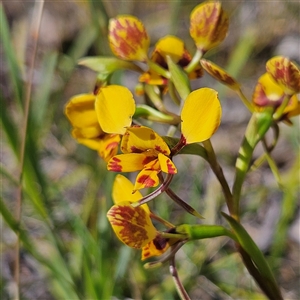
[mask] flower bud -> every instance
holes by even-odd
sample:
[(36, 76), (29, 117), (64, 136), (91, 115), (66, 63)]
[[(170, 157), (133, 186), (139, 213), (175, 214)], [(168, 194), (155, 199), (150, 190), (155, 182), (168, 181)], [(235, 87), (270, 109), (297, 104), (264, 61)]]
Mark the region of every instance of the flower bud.
[(138, 19), (132, 16), (123, 15), (113, 19), (110, 19), (109, 24), (109, 38), (110, 46), (114, 54), (120, 58), (126, 60), (135, 60), (145, 62), (147, 59), (147, 54), (150, 42), (150, 40), (142, 22)]
[(240, 84), (224, 70), (217, 65), (207, 60), (203, 59), (200, 60), (201, 64), (204, 70), (207, 72), (214, 78), (223, 84), (227, 86), (233, 90), (239, 90), (240, 88)]
[(195, 7), (190, 16), (190, 34), (192, 38), (193, 38), (198, 49), (204, 53), (220, 44), (226, 36), (228, 29), (229, 23), (229, 19), (227, 15), (223, 10), (220, 2), (205, 2)]
[(273, 78), (276, 82), (284, 91), (288, 95), (292, 95), (300, 92), (300, 71), (298, 67), (287, 58), (282, 56), (276, 56), (271, 59), (266, 63), (266, 67), (267, 71)]

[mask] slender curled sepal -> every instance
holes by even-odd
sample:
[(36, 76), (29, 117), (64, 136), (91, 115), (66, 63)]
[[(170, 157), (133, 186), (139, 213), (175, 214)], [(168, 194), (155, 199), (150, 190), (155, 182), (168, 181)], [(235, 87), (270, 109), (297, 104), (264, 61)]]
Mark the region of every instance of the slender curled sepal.
[(273, 299), (282, 299), (282, 296), (275, 279), (273, 274), (269, 266), (262, 253), (243, 226), (233, 218), (226, 214), (221, 211), (222, 216), (227, 220), (231, 227), (236, 237), (238, 242), (245, 251), (246, 251), (253, 261), (258, 271), (263, 278), (263, 280), (267, 281), (269, 286), (272, 288), (273, 292), (277, 296)]
[(185, 234), (186, 234), (189, 240), (198, 240), (208, 238), (212, 238), (222, 236), (227, 236), (235, 240), (236, 240), (235, 236), (227, 229), (225, 227), (217, 225), (197, 225), (183, 224), (176, 227), (176, 233)]
[(229, 23), (229, 19), (227, 15), (223, 10), (220, 2), (213, 1), (211, 2), (205, 2), (195, 7), (190, 16), (190, 34), (199, 50), (204, 53), (209, 50), (219, 45), (223, 41), (227, 34)]

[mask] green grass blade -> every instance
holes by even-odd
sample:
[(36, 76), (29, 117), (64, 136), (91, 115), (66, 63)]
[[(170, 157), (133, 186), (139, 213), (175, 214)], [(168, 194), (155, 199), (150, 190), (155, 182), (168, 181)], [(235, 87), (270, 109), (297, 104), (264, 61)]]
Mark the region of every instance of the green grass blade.
[(14, 50), (11, 42), (8, 22), (5, 15), (4, 9), (2, 4), (0, 2), (0, 36), (4, 52), (4, 56), (6, 59), (9, 69), (9, 75), (13, 91), (14, 89), (16, 99), (18, 104), (22, 107), (23, 87), (20, 77), (21, 72), (20, 72)]
[(32, 124), (36, 130), (41, 129), (45, 127), (45, 121), (48, 117), (47, 114), (51, 92), (52, 85), (53, 81), (55, 68), (57, 63), (58, 54), (55, 52), (50, 52), (52, 53), (47, 53), (43, 59), (41, 70), (42, 77), (43, 79), (33, 96), (33, 100), (31, 106), (31, 112), (30, 117)]
[(2, 93), (0, 93), (0, 106), (1, 114), (0, 112), (1, 123), (9, 144), (16, 157), (20, 156), (19, 155), (19, 150), (18, 152), (19, 146), (19, 142), (18, 129), (12, 121), (8, 107), (6, 105), (5, 100), (3, 97)]
[(274, 299), (282, 299), (281, 294), (273, 274), (265, 258), (262, 253), (243, 226), (234, 219), (228, 215), (222, 212), (223, 217), (228, 221), (233, 230), (238, 242), (251, 258), (261, 276), (261, 279), (272, 294), (272, 295), (276, 295)]

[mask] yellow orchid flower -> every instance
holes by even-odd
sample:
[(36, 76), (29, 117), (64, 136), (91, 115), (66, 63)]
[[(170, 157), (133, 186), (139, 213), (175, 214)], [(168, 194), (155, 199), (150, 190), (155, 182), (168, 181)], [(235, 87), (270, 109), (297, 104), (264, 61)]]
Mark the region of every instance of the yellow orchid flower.
[(95, 95), (91, 94), (82, 94), (74, 96), (70, 99), (65, 108), (65, 113), (71, 124), (73, 126), (72, 135), (78, 142), (94, 150), (97, 150), (100, 156), (106, 161), (107, 161), (117, 153), (119, 143), (121, 139), (118, 134), (108, 134), (103, 131), (99, 124), (97, 116), (95, 109), (95, 103), (96, 99)]
[(213, 1), (209, 2), (205, 2), (200, 4), (194, 8), (190, 16), (190, 34), (193, 39), (194, 40), (198, 50), (204, 53), (220, 44), (223, 41), (227, 34), (229, 23), (229, 19), (227, 15), (223, 10), (220, 2)]
[[(134, 190), (150, 187), (156, 187), (159, 182), (158, 173), (161, 171), (168, 174), (176, 174), (177, 170), (170, 157), (171, 152), (168, 146), (162, 138), (155, 132), (151, 129), (143, 126), (134, 126), (136, 127), (127, 128), (122, 140), (121, 145), (122, 154), (112, 157), (108, 162), (107, 169), (116, 172), (131, 172), (140, 171), (136, 179)], [(182, 123), (181, 130), (182, 135), (179, 143), (172, 151), (172, 155), (176, 154), (181, 148), (190, 143), (202, 142), (208, 139), (212, 136), (219, 126), (221, 118), (221, 107), (218, 99), (217, 92), (209, 88), (201, 88), (190, 93), (184, 103), (181, 114)]]
[(127, 60), (134, 60), (144, 62), (147, 60), (147, 56), (148, 50), (150, 44), (150, 40), (148, 35), (142, 22), (137, 18), (133, 16), (127, 15), (121, 15), (115, 18), (109, 20), (109, 32), (108, 36), (111, 49), (116, 56), (122, 59)]
[[(183, 41), (175, 36), (169, 35), (162, 38), (156, 43), (154, 51), (151, 55), (150, 60), (165, 69), (168, 69), (167, 60), (167, 56), (170, 56), (173, 62), (179, 65), (184, 68), (189, 64), (192, 58), (190, 54), (187, 50), (185, 46)], [(139, 81), (154, 85), (167, 85), (168, 79), (160, 75), (156, 72), (150, 68), (151, 69), (140, 76)], [(188, 75), (190, 79), (200, 78), (203, 74), (200, 64)]]
[(300, 114), (300, 102), (297, 95), (295, 94), (290, 95), (286, 95), (282, 84), (280, 84), (276, 81), (274, 79), (269, 73), (265, 73), (259, 78), (253, 94), (252, 100), (255, 106), (257, 111), (261, 111), (267, 107), (273, 107), (276, 109), (275, 112), (276, 113), (283, 102), (286, 96), (289, 98), (287, 104), (282, 112), (278, 121), (282, 120), (291, 125), (290, 117), (291, 118)]
[(134, 190), (137, 190), (148, 187), (153, 187), (157, 186), (159, 182), (158, 173), (162, 171), (169, 174), (176, 174), (177, 170), (169, 156), (171, 152), (169, 148), (165, 142), (156, 132), (149, 128), (142, 126), (134, 126), (126, 130), (121, 143), (121, 149), (124, 154), (117, 155), (111, 158), (108, 162), (107, 169), (116, 172), (129, 172), (140, 171), (136, 179)]
[(282, 103), (285, 93), (284, 95), (284, 90), (275, 82), (273, 78), (269, 73), (265, 73), (259, 78), (253, 94), (252, 100), (256, 107), (261, 107), (270, 106), (277, 107)]
[[(143, 198), (140, 192), (132, 193), (134, 187), (130, 180), (128, 180), (125, 176), (118, 174), (114, 181), (112, 192), (112, 197), (115, 205), (121, 205), (121, 207), (115, 206), (107, 213), (108, 218), (118, 238), (127, 245), (134, 248), (140, 248), (142, 251), (142, 260), (155, 256), (161, 255), (167, 251), (169, 247), (177, 241), (177, 240), (163, 238), (158, 234), (154, 235), (155, 229), (148, 221), (143, 229), (148, 233), (144, 235), (144, 231), (136, 223), (137, 214), (151, 216), (150, 210), (147, 204), (141, 205), (139, 210), (136, 210), (129, 203), (129, 207), (125, 207), (128, 202), (123, 202), (126, 198), (131, 204), (138, 201)], [(132, 214), (133, 218), (125, 221), (122, 216), (122, 213), (126, 213), (133, 209), (135, 210)], [(137, 236), (141, 237), (144, 243), (136, 243), (135, 238)], [(119, 210), (120, 214), (115, 214)], [(131, 222), (135, 222), (133, 226)], [(141, 209), (144, 209), (143, 213)], [(151, 237), (154, 237), (151, 241)]]

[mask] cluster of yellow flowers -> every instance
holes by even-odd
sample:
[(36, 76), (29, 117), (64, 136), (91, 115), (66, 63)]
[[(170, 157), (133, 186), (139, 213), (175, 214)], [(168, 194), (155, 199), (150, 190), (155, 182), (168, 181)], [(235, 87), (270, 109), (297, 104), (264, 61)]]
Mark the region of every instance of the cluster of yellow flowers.
[[(201, 77), (205, 71), (216, 79), (242, 95), (240, 84), (220, 67), (202, 57), (208, 50), (219, 45), (227, 34), (229, 21), (219, 2), (205, 2), (195, 7), (190, 16), (190, 35), (198, 48), (193, 56), (187, 51), (183, 41), (174, 36), (165, 36), (157, 42), (151, 55), (148, 57), (150, 39), (142, 22), (133, 16), (123, 15), (110, 20), (108, 37), (111, 49), (117, 58), (85, 58), (81, 63), (97, 71), (101, 70), (101, 79), (93, 93), (77, 95), (70, 99), (65, 108), (66, 115), (73, 127), (72, 135), (81, 144), (98, 151), (99, 155), (107, 162), (107, 170), (117, 172), (138, 172), (134, 185), (123, 175), (117, 175), (113, 188), (113, 199), (115, 204), (106, 214), (118, 238), (130, 247), (142, 249), (142, 258), (160, 255), (170, 247), (174, 248), (186, 239), (185, 235), (175, 234), (173, 225), (155, 215), (145, 203), (165, 190), (186, 209), (196, 215), (196, 213), (167, 187), (178, 170), (171, 159), (188, 145), (209, 140), (221, 123), (221, 107), (216, 90), (205, 87), (190, 92), (188, 80)], [(299, 68), (287, 58), (279, 56), (271, 59), (266, 64), (267, 72), (259, 78), (252, 101), (242, 98), (245, 104), (251, 112), (261, 111), (268, 107), (274, 108), (274, 123), (283, 120), (289, 123), (291, 117), (300, 113), (300, 105), (296, 94), (300, 91)], [(131, 92), (125, 86), (109, 85), (109, 78), (113, 71), (126, 68), (140, 72), (139, 82), (143, 84), (143, 90), (152, 101), (155, 108), (147, 106), (137, 106)], [(181, 137), (172, 145), (152, 129), (145, 126), (137, 125), (136, 120), (143, 117), (152, 120), (180, 127)], [(175, 91), (174, 101), (179, 104), (179, 114), (170, 113), (165, 109), (161, 96), (171, 90)], [(149, 187), (155, 187), (162, 184), (152, 195), (143, 198), (138, 190)], [(157, 231), (152, 222), (152, 218), (159, 220), (169, 228), (163, 233)], [(145, 63), (148, 68), (143, 71), (135, 61)], [(159, 93), (153, 88), (158, 86)], [(167, 174), (165, 179), (161, 172)], [(123, 154), (118, 154), (119, 148)]]

